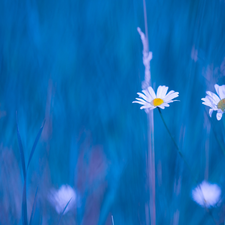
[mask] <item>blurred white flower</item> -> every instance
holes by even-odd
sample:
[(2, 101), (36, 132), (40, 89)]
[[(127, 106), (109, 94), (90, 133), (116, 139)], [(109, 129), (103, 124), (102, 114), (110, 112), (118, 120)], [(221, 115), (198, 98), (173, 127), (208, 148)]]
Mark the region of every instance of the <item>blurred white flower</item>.
[(221, 192), (221, 190), (219, 186), (215, 184), (211, 184), (205, 181), (204, 180), (201, 184), (194, 189), (192, 191), (192, 196), (193, 200), (199, 204), (200, 205), (206, 207), (215, 206), (213, 205), (217, 204), (220, 198)]
[(140, 109), (147, 109), (152, 110), (156, 108), (156, 107), (160, 107), (162, 109), (166, 108), (164, 107), (169, 107), (169, 104), (167, 104), (177, 100), (171, 100), (179, 96), (179, 92), (171, 91), (167, 94), (168, 87), (164, 86), (159, 86), (157, 90), (157, 94), (156, 95), (154, 91), (151, 86), (146, 89), (141, 91), (145, 94), (140, 93), (136, 93), (138, 94), (140, 98), (136, 98), (137, 101), (133, 101), (132, 103), (137, 103), (143, 105)]
[(215, 89), (218, 95), (215, 94), (209, 91), (206, 92), (206, 97), (201, 99), (202, 100), (204, 105), (211, 107), (211, 109), (209, 109), (209, 113), (210, 117), (212, 116), (212, 112), (215, 111), (217, 111), (217, 115), (216, 116), (217, 120), (221, 120), (223, 114), (225, 109), (225, 85), (220, 86), (216, 84), (214, 85)]
[(70, 202), (69, 203), (64, 213), (64, 214), (68, 212), (75, 204), (76, 200), (77, 197), (75, 192), (73, 188), (72, 188), (68, 185), (62, 185), (59, 190), (51, 190), (51, 192), (48, 197), (50, 202), (56, 210), (58, 214), (62, 213), (64, 209), (68, 202)]

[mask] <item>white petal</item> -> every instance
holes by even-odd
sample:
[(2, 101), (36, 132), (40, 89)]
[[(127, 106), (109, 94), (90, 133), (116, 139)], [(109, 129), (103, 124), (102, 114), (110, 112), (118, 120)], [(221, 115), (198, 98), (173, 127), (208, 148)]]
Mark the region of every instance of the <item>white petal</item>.
[(151, 95), (150, 95), (148, 90), (142, 90), (143, 93), (150, 99), (152, 99)]
[(166, 101), (167, 103), (173, 99), (174, 98), (178, 97), (179, 96), (179, 92), (170, 91), (165, 97), (165, 98), (163, 99), (165, 103)]
[(211, 118), (213, 111), (213, 109), (209, 109), (209, 115)]
[(170, 95), (171, 94), (176, 92), (173, 90), (172, 90), (168, 92), (166, 96)]
[(216, 116), (218, 121), (221, 120), (222, 116), (223, 113), (220, 111), (218, 111)]
[(216, 91), (220, 98), (219, 89), (219, 85), (215, 84), (214, 87)]
[(142, 109), (151, 109), (149, 110), (153, 109), (152, 105), (151, 104), (147, 104), (139, 108)]
[(131, 103), (137, 103), (142, 105), (146, 105), (146, 103), (138, 101), (134, 101)]
[(148, 103), (147, 101), (141, 98), (135, 98), (135, 99), (143, 102)]
[(162, 105), (157, 106), (162, 109), (166, 108)]
[(149, 103), (142, 99), (138, 98), (135, 99), (138, 101), (133, 101), (132, 103), (146, 104), (150, 104)]
[(163, 86), (159, 86), (157, 90), (157, 95), (156, 93), (157, 98), (162, 98), (161, 95), (163, 90)]
[(207, 97), (200, 99), (204, 102), (201, 103), (212, 108), (214, 108), (215, 103), (214, 102), (210, 96), (205, 96)]
[(151, 102), (152, 98), (151, 101), (148, 97), (141, 93), (137, 93), (139, 96), (140, 97), (144, 99), (145, 101), (150, 102)]
[(171, 103), (175, 101), (180, 101), (178, 100), (171, 100), (166, 102), (167, 104)]
[(168, 90), (168, 87), (167, 86), (163, 86), (163, 89), (161, 95), (162, 100), (165, 96)]
[(214, 99), (208, 95), (207, 94), (206, 98), (210, 103), (211, 101), (211, 105), (214, 110), (217, 110), (217, 102), (214, 100), (216, 99)]
[(148, 87), (148, 91), (150, 95), (152, 98), (153, 99), (157, 98), (156, 97), (154, 90), (153, 91), (152, 87)]
[(209, 95), (213, 100), (216, 105), (217, 105), (220, 100), (220, 98), (215, 94), (209, 91), (205, 92), (208, 94), (206, 95)]
[(164, 103), (160, 105), (162, 106), (169, 107), (170, 105), (164, 102)]
[(135, 99), (138, 100), (138, 101), (146, 104), (147, 103), (149, 103), (144, 100), (145, 99), (138, 98)]
[(214, 85), (216, 91), (219, 96), (221, 100), (225, 98), (225, 85), (220, 86), (216, 84), (215, 83), (215, 87)]
[(221, 85), (223, 86), (220, 86), (220, 91), (221, 99), (224, 99), (225, 97), (225, 85)]

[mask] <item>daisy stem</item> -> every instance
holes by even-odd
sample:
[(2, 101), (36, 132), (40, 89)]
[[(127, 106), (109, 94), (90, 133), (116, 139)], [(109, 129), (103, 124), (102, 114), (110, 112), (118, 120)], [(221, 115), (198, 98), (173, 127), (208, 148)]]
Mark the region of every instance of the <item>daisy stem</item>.
[[(158, 106), (158, 110), (162, 120), (165, 126), (167, 131), (169, 134), (174, 144), (177, 149), (179, 154), (188, 168), (195, 182), (200, 189), (203, 195), (203, 193), (201, 187), (198, 183), (199, 182), (195, 179), (191, 169), (189, 165), (185, 159), (177, 144), (172, 135), (164, 119), (161, 111), (159, 107)], [(205, 207), (205, 208), (207, 212), (211, 217), (215, 224), (217, 224), (215, 220), (215, 219), (210, 211)], [(203, 196), (204, 198), (204, 195)]]
[(206, 114), (208, 119), (211, 124), (212, 130), (216, 140), (222, 151), (225, 156), (225, 150), (223, 146), (219, 140), (217, 136), (214, 128), (210, 120), (208, 113), (205, 111)]
[(158, 106), (158, 110), (162, 120), (171, 138), (174, 143), (174, 144), (177, 149), (179, 154), (182, 156), (182, 154), (179, 149), (179, 148), (174, 139), (165, 121), (162, 115), (162, 113), (159, 107)]
[(212, 126), (213, 133), (215, 137), (215, 138), (219, 145), (224, 155), (225, 155), (225, 151), (224, 148), (219, 140), (213, 127)]
[(217, 225), (217, 223), (213, 215), (212, 216), (212, 212), (205, 207), (205, 208), (207, 212), (211, 217), (214, 223)]
[(193, 178), (197, 185), (198, 183), (196, 179), (195, 179), (191, 169), (189, 165), (185, 159), (177, 144), (172, 135), (164, 119), (161, 111), (159, 107), (158, 106), (158, 110), (162, 120), (166, 128), (166, 129), (170, 136), (175, 146), (176, 147), (179, 154), (188, 168), (190, 172), (191, 173)]

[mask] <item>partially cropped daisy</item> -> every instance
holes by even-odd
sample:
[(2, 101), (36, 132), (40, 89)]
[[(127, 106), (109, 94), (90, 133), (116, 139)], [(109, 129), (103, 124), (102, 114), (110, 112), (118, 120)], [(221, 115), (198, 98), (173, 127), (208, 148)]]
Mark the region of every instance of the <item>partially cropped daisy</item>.
[(217, 115), (216, 116), (217, 120), (221, 120), (223, 114), (225, 110), (225, 85), (220, 86), (216, 84), (214, 85), (215, 89), (218, 95), (215, 94), (209, 91), (206, 92), (206, 97), (201, 99), (202, 100), (204, 105), (211, 107), (209, 110), (209, 114), (211, 118), (212, 115), (212, 112), (215, 111), (217, 111)]
[(164, 107), (169, 107), (169, 103), (171, 103), (177, 100), (172, 100), (175, 98), (179, 96), (179, 92), (176, 92), (172, 90), (167, 94), (166, 94), (168, 90), (168, 87), (164, 86), (159, 86), (157, 90), (157, 91), (156, 95), (154, 91), (151, 86), (150, 88), (149, 86), (146, 90), (142, 90), (143, 93), (136, 93), (138, 94), (140, 98), (136, 98), (137, 101), (133, 101), (132, 103), (137, 103), (142, 105), (144, 105), (139, 108), (141, 109), (147, 109), (152, 110), (158, 107), (162, 109), (166, 108)]
[(204, 180), (201, 184), (194, 189), (192, 191), (192, 197), (195, 202), (204, 207), (206, 207), (215, 206), (218, 202), (220, 200), (221, 190), (219, 186), (215, 184), (211, 184), (205, 181)]

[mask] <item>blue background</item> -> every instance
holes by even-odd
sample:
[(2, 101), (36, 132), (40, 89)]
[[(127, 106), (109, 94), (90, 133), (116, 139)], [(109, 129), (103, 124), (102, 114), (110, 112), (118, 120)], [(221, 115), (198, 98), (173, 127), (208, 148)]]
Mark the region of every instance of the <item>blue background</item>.
[[(28, 0), (0, 0), (0, 7), (0, 224), (21, 224), (21, 214), (23, 179), (21, 161), (16, 132), (16, 113), (27, 163), (34, 140), (44, 119), (46, 120), (44, 129), (31, 163), (28, 173), (27, 183), (28, 219), (30, 215), (36, 188), (38, 187), (37, 203), (33, 224), (56, 224), (59, 217), (47, 197), (50, 190), (67, 183), (76, 190), (78, 198), (75, 208), (63, 216), (60, 224), (73, 224), (94, 225), (111, 224), (111, 214), (116, 225), (130, 224), (128, 225), (146, 224), (145, 208), (149, 201), (147, 168), (146, 160), (148, 153), (148, 127), (146, 113), (132, 102), (141, 90), (141, 84), (144, 79), (144, 67), (142, 63), (142, 43), (136, 27), (140, 27), (144, 33), (144, 23), (143, 2), (135, 0), (93, 0), (58, 1)], [(223, 197), (225, 189), (225, 157), (218, 143), (225, 148), (225, 119), (217, 121), (214, 112), (210, 121), (207, 116), (208, 108), (200, 103), (207, 89), (214, 92), (214, 84), (224, 85), (225, 67), (225, 2), (221, 0), (157, 0), (146, 0), (149, 43), (149, 48), (153, 53), (151, 64), (152, 83), (155, 91), (159, 85), (165, 85), (180, 93), (179, 101), (172, 104), (162, 112), (170, 130), (191, 168), (196, 179), (200, 182), (207, 180), (220, 186), (222, 190), (222, 198), (220, 204), (212, 212), (218, 224), (224, 224), (225, 208)], [(156, 224), (214, 224), (209, 214), (192, 200), (191, 191), (196, 185), (188, 169), (180, 157), (163, 124), (157, 110), (154, 110), (156, 186)]]

